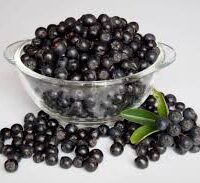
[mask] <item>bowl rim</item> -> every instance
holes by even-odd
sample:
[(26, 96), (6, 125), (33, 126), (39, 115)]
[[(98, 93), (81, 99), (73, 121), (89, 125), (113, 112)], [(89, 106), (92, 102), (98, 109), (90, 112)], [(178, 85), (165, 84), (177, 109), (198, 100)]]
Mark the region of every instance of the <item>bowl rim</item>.
[(56, 78), (53, 78), (48, 76), (42, 75), (34, 71), (33, 71), (27, 67), (22, 63), (21, 58), (20, 58), (23, 51), (23, 47), (27, 44), (30, 43), (30, 40), (24, 40), (24, 42), (16, 51), (14, 55), (14, 59), (19, 70), (25, 74), (31, 77), (36, 79), (41, 80), (44, 82), (49, 83), (56, 85), (67, 85), (86, 86), (99, 86), (112, 85), (121, 83), (129, 81), (134, 81), (142, 78), (159, 70), (162, 68), (161, 65), (162, 63), (165, 59), (165, 52), (163, 46), (171, 49), (174, 50), (173, 48), (166, 44), (158, 42), (159, 43), (157, 43), (160, 50), (160, 53), (156, 61), (150, 66), (142, 71), (136, 73), (132, 75), (123, 77), (122, 78), (106, 80), (94, 81), (78, 81), (64, 80)]

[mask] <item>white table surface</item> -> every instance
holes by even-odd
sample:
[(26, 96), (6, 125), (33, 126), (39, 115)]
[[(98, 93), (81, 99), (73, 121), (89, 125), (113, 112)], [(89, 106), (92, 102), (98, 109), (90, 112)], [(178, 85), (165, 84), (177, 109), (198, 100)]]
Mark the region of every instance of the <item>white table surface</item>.
[[(177, 95), (179, 100), (185, 102), (188, 106), (192, 106), (195, 110), (199, 111), (200, 77), (200, 73), (199, 69), (200, 65), (199, 55), (200, 43), (200, 26), (199, 22), (200, 14), (200, 0), (194, 0), (187, 1), (179, 0), (169, 0), (165, 1), (159, 0), (153, 0), (149, 1), (141, 0), (103, 0), (99, 1), (95, 0), (61, 0), (57, 1), (49, 0), (36, 0), (32, 1), (24, 0), (0, 0), (0, 61), (1, 59), (0, 68), (0, 128), (16, 123), (22, 123), (23, 115), (31, 111), (36, 112), (39, 110), (33, 103), (24, 90), (17, 76), (15, 67), (7, 63), (3, 57), (3, 49), (10, 43), (23, 39), (32, 37), (35, 29), (39, 26), (59, 22), (69, 16), (77, 17), (87, 12), (91, 12), (97, 15), (101, 13), (107, 13), (110, 15), (118, 15), (128, 19), (138, 21), (140, 25), (140, 31), (144, 33), (151, 32), (157, 35), (158, 40), (172, 45), (177, 50), (177, 60), (173, 65), (158, 74), (155, 85), (158, 89), (168, 93), (173, 93)], [(45, 181), (49, 183), (62, 182), (71, 182), (76, 183), (81, 182), (94, 183), (110, 182), (108, 183), (135, 182), (167, 182), (171, 181), (179, 183), (193, 182), (195, 183), (199, 182), (200, 154), (188, 154), (184, 156), (180, 156), (169, 150), (161, 159), (158, 163), (150, 163), (149, 169), (143, 170), (135, 169), (134, 162), (135, 154), (130, 148), (125, 148), (123, 155), (117, 158), (113, 157), (109, 154), (109, 147), (111, 143), (109, 140), (100, 140), (98, 145), (104, 152), (106, 158), (95, 173), (88, 173), (81, 169), (72, 168), (69, 170), (63, 170), (57, 167), (48, 167), (43, 164), (36, 165), (30, 160), (22, 160), (19, 166), (17, 173), (9, 174), (4, 171), (3, 164), (6, 159), (0, 155), (0, 182), (10, 183), (14, 182), (27, 183), (33, 183)]]

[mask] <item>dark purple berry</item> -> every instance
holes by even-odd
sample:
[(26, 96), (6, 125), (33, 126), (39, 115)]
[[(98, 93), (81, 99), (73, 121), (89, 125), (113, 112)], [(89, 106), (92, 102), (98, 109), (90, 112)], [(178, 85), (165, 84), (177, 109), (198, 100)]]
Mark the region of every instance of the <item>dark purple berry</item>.
[(1, 133), (3, 137), (3, 139), (6, 139), (4, 140), (9, 139), (11, 138), (11, 129), (7, 128), (3, 128), (2, 130), (1, 128)]
[(165, 99), (168, 105), (174, 106), (175, 105), (177, 100), (175, 96), (173, 94), (169, 94), (165, 96)]
[(84, 145), (80, 145), (82, 146), (78, 146), (75, 150), (76, 155), (79, 156), (86, 158), (89, 154), (89, 150), (88, 146)]
[(57, 62), (57, 67), (62, 68), (66, 68), (67, 67), (68, 59), (67, 57), (63, 56), (64, 57), (60, 57)]
[(169, 135), (171, 135), (173, 137), (179, 136), (181, 132), (181, 128), (179, 124), (170, 124), (167, 130)]
[(84, 166), (85, 170), (89, 172), (93, 172), (98, 168), (98, 164), (96, 160), (92, 158), (89, 158), (84, 161)]
[(45, 159), (45, 154), (41, 152), (38, 152), (34, 154), (33, 157), (33, 161), (36, 163), (40, 163), (44, 161)]
[(61, 157), (60, 162), (60, 167), (65, 169), (69, 169), (72, 165), (72, 159), (69, 157), (63, 156), (65, 157)]
[(53, 47), (52, 45), (53, 51), (54, 51), (56, 55), (61, 56), (62, 56), (66, 53), (67, 47), (65, 43), (61, 40), (54, 42)]
[(68, 71), (64, 68), (57, 68), (54, 72), (55, 78), (62, 79), (62, 80), (66, 80), (68, 77)]
[(98, 162), (96, 163), (101, 163), (103, 160), (103, 152), (101, 150), (97, 149), (93, 149), (91, 152), (90, 150), (89, 157), (94, 159)]
[(160, 154), (157, 150), (153, 149), (152, 149), (148, 152), (148, 156), (151, 161), (158, 161), (160, 158)]
[(80, 156), (76, 156), (73, 160), (73, 163), (74, 167), (79, 168), (83, 167), (84, 158)]
[(184, 149), (188, 150), (192, 148), (193, 144), (193, 143), (192, 139), (188, 136), (184, 135), (182, 135), (178, 138), (179, 146), (180, 146)]
[(18, 124), (15, 124), (11, 126), (11, 132), (12, 134), (16, 134), (22, 131), (23, 131), (23, 129), (22, 125)]
[(20, 148), (22, 155), (23, 158), (29, 158), (33, 155), (34, 149), (33, 147), (26, 145), (22, 145)]
[(57, 146), (51, 145), (47, 145), (45, 153), (48, 154), (58, 154), (58, 150)]
[(37, 28), (35, 32), (35, 36), (40, 39), (45, 39), (46, 38), (48, 34), (47, 35), (47, 30), (45, 28), (41, 27)]
[(99, 66), (100, 63), (100, 59), (97, 57), (90, 57), (87, 63), (88, 68), (92, 70), (96, 70)]
[(150, 41), (155, 41), (156, 38), (155, 37), (153, 34), (148, 33), (144, 35), (144, 40), (149, 42)]
[(46, 154), (45, 159), (46, 164), (50, 166), (53, 166), (57, 164), (58, 162), (58, 155), (56, 154), (51, 154), (53, 153), (49, 154)]
[(84, 80), (87, 81), (95, 81), (97, 79), (97, 75), (95, 71), (91, 70), (89, 70), (85, 72), (84, 75)]
[(147, 154), (147, 147), (143, 145), (138, 145), (136, 148), (136, 152), (137, 156), (146, 156)]
[(78, 49), (79, 50), (83, 52), (85, 52), (89, 50), (90, 46), (90, 42), (88, 40), (84, 39), (79, 39), (81, 40), (77, 41), (76, 45)]
[(110, 76), (109, 72), (105, 69), (102, 69), (98, 71), (97, 74), (97, 78), (100, 80), (107, 80), (111, 77)]
[(182, 118), (183, 118), (182, 114), (178, 111), (171, 111), (169, 114), (168, 119), (169, 117), (169, 120), (175, 123), (177, 123), (181, 122)]
[(173, 137), (167, 134), (162, 134), (159, 138), (159, 144), (164, 147), (169, 147), (173, 145), (174, 144), (174, 140)]
[(185, 119), (196, 121), (197, 119), (197, 115), (194, 110), (195, 109), (190, 108), (186, 108), (183, 112), (183, 115)]
[(91, 26), (95, 24), (96, 22), (97, 21), (95, 16), (91, 14), (85, 14), (87, 15), (83, 15), (83, 21), (84, 25), (89, 26)]
[(18, 168), (18, 162), (17, 161), (13, 159), (11, 159), (7, 160), (4, 164), (4, 167), (7, 172), (11, 173), (15, 172)]
[(97, 139), (95, 138), (89, 138), (88, 137), (87, 142), (90, 147), (95, 147), (97, 144)]
[(166, 118), (162, 119), (160, 119), (156, 121), (156, 126), (158, 129), (158, 130), (162, 131), (166, 130), (169, 124), (170, 124), (170, 120)]
[(135, 159), (135, 164), (137, 167), (138, 168), (143, 169), (147, 168), (149, 163), (148, 164), (148, 159), (144, 156), (140, 156)]
[(66, 153), (69, 153), (73, 151), (75, 147), (74, 141), (73, 143), (71, 140), (66, 140), (62, 142), (61, 145), (61, 150)]
[(49, 119), (49, 115), (45, 112), (42, 110), (40, 111), (39, 111), (37, 115), (39, 119), (48, 120)]
[(72, 28), (76, 21), (73, 17), (70, 17), (65, 20), (66, 29), (68, 29)]
[(108, 31), (104, 31), (100, 32), (100, 40), (103, 42), (110, 42), (112, 37), (112, 34)]
[(15, 151), (15, 147), (12, 145), (4, 145), (3, 147), (3, 151), (2, 152), (4, 156), (7, 156)]
[(77, 58), (78, 56), (78, 52), (76, 48), (74, 47), (69, 47), (67, 50), (67, 55), (66, 53), (67, 57), (72, 58)]
[(110, 151), (113, 156), (118, 156), (122, 154), (124, 150), (124, 148), (122, 144), (118, 143), (114, 143), (110, 148)]
[(122, 134), (121, 130), (115, 127), (111, 127), (113, 128), (110, 128), (108, 133), (111, 138), (114, 139), (121, 136)]
[(98, 20), (99, 24), (100, 23), (108, 22), (110, 19), (108, 15), (106, 14), (100, 14), (97, 20)]
[(194, 125), (194, 121), (190, 120), (184, 119), (180, 122), (181, 129), (184, 133), (185, 132), (189, 131), (193, 128), (195, 124)]
[(56, 129), (58, 126), (58, 121), (55, 119), (49, 119), (47, 122), (47, 127), (52, 129)]
[(177, 102), (175, 105), (175, 109), (178, 111), (183, 111), (185, 108), (185, 104), (181, 102)]

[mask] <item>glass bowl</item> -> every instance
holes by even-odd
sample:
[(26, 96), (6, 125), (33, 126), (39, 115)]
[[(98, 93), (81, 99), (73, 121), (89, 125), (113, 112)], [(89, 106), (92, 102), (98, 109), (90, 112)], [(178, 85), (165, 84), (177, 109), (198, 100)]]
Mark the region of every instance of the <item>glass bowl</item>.
[(99, 81), (74, 81), (62, 80), (41, 75), (27, 68), (21, 61), (20, 57), (23, 53), (23, 46), (31, 42), (28, 40), (24, 40), (12, 44), (7, 47), (4, 53), (6, 59), (17, 67), (18, 73), (22, 83), (27, 92), (38, 107), (51, 115), (52, 117), (56, 118), (62, 122), (67, 122), (86, 125), (94, 125), (113, 122), (118, 119), (118, 114), (124, 109), (130, 107), (139, 107), (146, 99), (152, 91), (154, 78), (155, 73), (171, 64), (175, 61), (176, 54), (173, 48), (163, 43), (157, 43), (160, 50), (160, 54), (155, 63), (146, 69), (131, 76), (128, 76), (118, 79)]

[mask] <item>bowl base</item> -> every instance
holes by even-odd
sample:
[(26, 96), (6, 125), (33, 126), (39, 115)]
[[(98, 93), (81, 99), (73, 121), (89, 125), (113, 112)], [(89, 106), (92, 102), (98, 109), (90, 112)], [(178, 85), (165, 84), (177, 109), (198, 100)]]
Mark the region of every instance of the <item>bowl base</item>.
[[(95, 127), (100, 125), (105, 124), (109, 126), (113, 126), (115, 122), (116, 122), (123, 119), (119, 116), (119, 114), (112, 115), (108, 117), (97, 118), (91, 117), (86, 117), (86, 118), (74, 116), (67, 116), (61, 115), (58, 111), (54, 110), (45, 104), (43, 100), (40, 100), (38, 104), (38, 105), (41, 109), (47, 113), (53, 118), (57, 119), (62, 126), (64, 126), (69, 123), (75, 124), (76, 125), (80, 127)], [(128, 107), (131, 108), (129, 107), (139, 108), (143, 102), (144, 102), (151, 92), (152, 87), (149, 87), (146, 91), (146, 92), (142, 99), (139, 100), (132, 104), (133, 105)], [(152, 86), (152, 85), (153, 84), (149, 85)]]
[(108, 125), (109, 126), (113, 126), (113, 124), (117, 121), (121, 120), (123, 119), (119, 116), (118, 115), (106, 118), (78, 118), (66, 117), (62, 116), (58, 113), (52, 112), (49, 110), (45, 108), (42, 110), (44, 111), (50, 115), (53, 118), (57, 119), (62, 126), (64, 126), (69, 123), (75, 124), (76, 125), (80, 127), (93, 127), (98, 126), (104, 124)]

